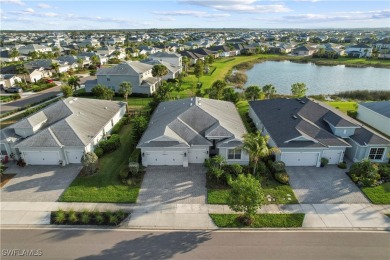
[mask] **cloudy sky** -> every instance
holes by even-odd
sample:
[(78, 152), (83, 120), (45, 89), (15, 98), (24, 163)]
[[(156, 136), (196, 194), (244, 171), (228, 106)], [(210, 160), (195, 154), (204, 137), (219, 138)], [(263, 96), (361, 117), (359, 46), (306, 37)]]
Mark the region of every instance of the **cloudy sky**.
[(390, 27), (390, 1), (386, 1), (318, 0), (289, 0), (285, 1), (227, 0), (222, 1), (186, 0), (124, 1), (101, 1), (83, 0), (75, 1), (71, 0), (63, 1), (0, 0), (1, 30), (36, 30), (119, 29), (158, 28), (353, 28), (376, 27)]

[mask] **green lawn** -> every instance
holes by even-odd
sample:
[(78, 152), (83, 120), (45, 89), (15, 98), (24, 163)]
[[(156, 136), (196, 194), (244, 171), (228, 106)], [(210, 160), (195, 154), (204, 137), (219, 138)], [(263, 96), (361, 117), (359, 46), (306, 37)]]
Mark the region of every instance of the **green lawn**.
[(357, 111), (358, 106), (357, 102), (352, 102), (348, 101), (342, 102), (344, 101), (332, 101), (330, 102), (326, 102), (330, 105), (336, 108), (345, 113), (350, 110), (355, 111)]
[(377, 204), (390, 204), (390, 182), (387, 182), (375, 187), (365, 187), (361, 188), (365, 195), (370, 199), (372, 203)]
[(227, 228), (240, 228), (244, 227), (253, 228), (290, 228), (301, 227), (304, 219), (304, 214), (300, 213), (296, 214), (257, 214), (253, 223), (251, 226), (245, 226), (236, 218), (241, 215), (235, 214), (210, 214), (210, 216), (213, 221), (218, 227)]
[(249, 110), (249, 105), (248, 101), (247, 101), (241, 100), (243, 101), (238, 101), (236, 104), (236, 106), (246, 128), (249, 133), (251, 131), (251, 127), (249, 121), (246, 119), (248, 119), (246, 115)]
[[(299, 203), (295, 196), (294, 192), (289, 185), (284, 185), (279, 183), (274, 180), (266, 180), (264, 179), (261, 183), (265, 195), (264, 204), (297, 204)], [(207, 202), (209, 204), (227, 204), (227, 199), (230, 193), (230, 189), (208, 189)], [(268, 200), (269, 197), (271, 201)]]
[(115, 151), (102, 157), (99, 161), (99, 169), (98, 173), (92, 176), (85, 177), (79, 176), (74, 180), (68, 189), (64, 192), (60, 198), (60, 201), (65, 202), (110, 202), (131, 203), (135, 203), (138, 196), (141, 182), (133, 187), (130, 187), (122, 184), (119, 178), (119, 171), (127, 166), (129, 157), (134, 146), (134, 145), (131, 141), (130, 131), (131, 133), (131, 125), (125, 125), (121, 131), (121, 147)]

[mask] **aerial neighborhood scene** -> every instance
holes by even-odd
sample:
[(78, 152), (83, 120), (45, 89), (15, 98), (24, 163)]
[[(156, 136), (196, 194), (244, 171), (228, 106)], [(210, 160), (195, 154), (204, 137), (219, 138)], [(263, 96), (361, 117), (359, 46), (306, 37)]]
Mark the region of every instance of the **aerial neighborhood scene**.
[(43, 1), (1, 0), (0, 20), (0, 153), (1, 257), (5, 259), (35, 258), (60, 259), (390, 259), (390, 9), (388, 1), (276, 1), (236, 0), (121, 1)]

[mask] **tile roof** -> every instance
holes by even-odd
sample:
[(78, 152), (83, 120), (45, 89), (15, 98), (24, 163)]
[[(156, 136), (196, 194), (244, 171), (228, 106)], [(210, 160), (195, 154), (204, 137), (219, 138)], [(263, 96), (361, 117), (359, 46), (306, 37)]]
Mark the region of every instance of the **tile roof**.
[(145, 72), (152, 69), (153, 66), (149, 64), (138, 62), (140, 61), (127, 61), (109, 68), (103, 68), (98, 70), (96, 74), (97, 75), (137, 75)]

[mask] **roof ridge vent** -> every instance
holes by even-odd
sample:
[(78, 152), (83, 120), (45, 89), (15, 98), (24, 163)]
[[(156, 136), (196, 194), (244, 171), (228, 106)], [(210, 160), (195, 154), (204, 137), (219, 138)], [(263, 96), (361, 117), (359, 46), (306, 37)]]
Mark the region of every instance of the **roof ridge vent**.
[(297, 119), (298, 117), (297, 116), (293, 114), (292, 117), (293, 119)]
[(305, 104), (305, 101), (301, 100), (300, 102), (301, 104)]

